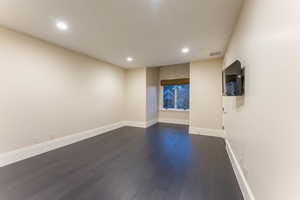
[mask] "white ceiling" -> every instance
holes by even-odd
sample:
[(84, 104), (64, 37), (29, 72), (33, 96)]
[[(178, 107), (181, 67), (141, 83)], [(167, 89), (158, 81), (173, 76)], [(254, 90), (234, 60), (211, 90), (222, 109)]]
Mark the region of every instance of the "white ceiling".
[[(182, 63), (209, 58), (209, 52), (224, 51), (229, 39), (238, 15), (242, 0), (0, 0), (0, 24), (6, 27), (23, 32), (59, 45), (117, 65), (125, 67), (154, 66)], [(59, 31), (54, 24), (60, 19), (68, 23), (70, 29), (65, 32)], [(182, 47), (190, 47), (190, 53), (184, 55), (180, 52)], [(132, 56), (135, 60), (129, 64), (126, 60), (127, 56)]]

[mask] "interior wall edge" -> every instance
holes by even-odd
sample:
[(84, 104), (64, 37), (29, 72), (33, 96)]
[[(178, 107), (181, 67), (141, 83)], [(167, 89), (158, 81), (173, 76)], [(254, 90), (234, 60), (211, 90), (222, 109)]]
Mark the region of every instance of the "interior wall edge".
[(226, 150), (230, 160), (239, 185), (245, 200), (255, 200), (254, 194), (253, 193), (246, 179), (241, 166), (238, 161), (236, 156), (230, 144), (229, 140), (226, 139)]

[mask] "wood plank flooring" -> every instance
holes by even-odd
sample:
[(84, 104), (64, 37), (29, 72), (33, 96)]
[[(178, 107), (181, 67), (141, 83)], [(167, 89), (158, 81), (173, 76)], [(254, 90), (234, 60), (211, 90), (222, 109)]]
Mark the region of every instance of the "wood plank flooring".
[(164, 124), (157, 124), (147, 129), (128, 127), (121, 128), (93, 138), (28, 159), (11, 165), (0, 168), (0, 200), (243, 200), (242, 195), (239, 188), (225, 148), (224, 140), (212, 137), (188, 135), (188, 126)]

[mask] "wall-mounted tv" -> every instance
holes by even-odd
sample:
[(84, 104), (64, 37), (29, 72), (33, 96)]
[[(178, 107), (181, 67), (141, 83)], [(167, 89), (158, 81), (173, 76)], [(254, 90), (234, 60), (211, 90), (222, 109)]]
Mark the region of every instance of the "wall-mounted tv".
[(242, 68), (242, 65), (240, 61), (238, 60), (236, 60), (236, 61), (226, 68), (223, 72), (223, 95), (226, 96), (243, 96), (244, 94), (244, 68)]

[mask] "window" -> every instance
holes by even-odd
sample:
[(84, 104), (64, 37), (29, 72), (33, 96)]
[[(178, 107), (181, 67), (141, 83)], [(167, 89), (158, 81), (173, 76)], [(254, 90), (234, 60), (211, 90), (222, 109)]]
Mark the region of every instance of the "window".
[(163, 109), (184, 110), (188, 110), (189, 108), (189, 97), (190, 89), (189, 84), (181, 84), (179, 85), (166, 85), (162, 86), (162, 105)]

